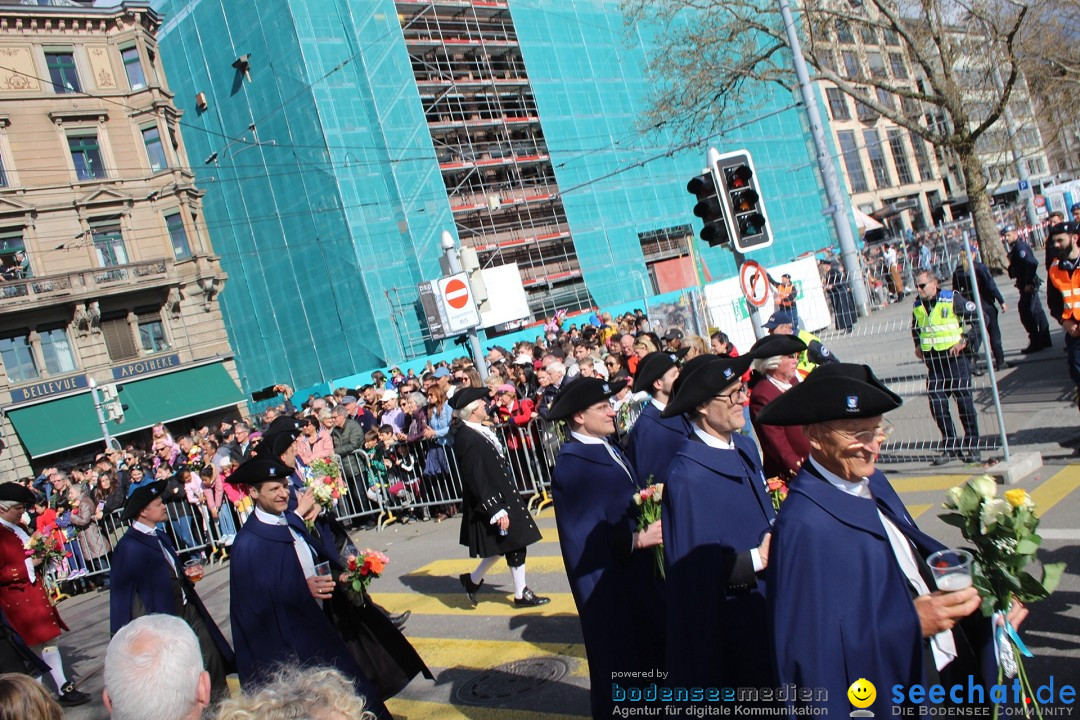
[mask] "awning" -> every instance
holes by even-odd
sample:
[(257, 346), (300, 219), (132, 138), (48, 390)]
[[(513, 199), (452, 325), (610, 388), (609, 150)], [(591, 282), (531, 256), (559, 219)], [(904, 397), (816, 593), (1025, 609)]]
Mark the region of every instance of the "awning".
[[(168, 422), (236, 405), (244, 396), (221, 362), (210, 364), (123, 383), (119, 398), (127, 408), (122, 424), (107, 421), (110, 435), (119, 436), (144, 429), (160, 422)], [(103, 440), (90, 392), (24, 407), (11, 408), (6, 412), (29, 456), (33, 458)]]
[(857, 228), (864, 234), (869, 230), (880, 229), (884, 227), (882, 223), (858, 209), (859, 208), (853, 208)]

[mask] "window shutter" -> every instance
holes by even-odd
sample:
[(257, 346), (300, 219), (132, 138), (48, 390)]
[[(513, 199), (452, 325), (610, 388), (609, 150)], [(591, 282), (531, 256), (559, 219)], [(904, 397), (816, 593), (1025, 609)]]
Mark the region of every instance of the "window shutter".
[(125, 316), (108, 319), (103, 319), (100, 324), (105, 340), (109, 356), (114, 361), (123, 360), (137, 357), (138, 353), (130, 326)]

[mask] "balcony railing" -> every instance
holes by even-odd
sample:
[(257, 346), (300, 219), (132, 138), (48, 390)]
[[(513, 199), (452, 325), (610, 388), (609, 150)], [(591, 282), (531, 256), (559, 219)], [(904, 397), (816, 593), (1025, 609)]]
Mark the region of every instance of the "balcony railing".
[(0, 282), (0, 307), (45, 301), (56, 298), (107, 295), (136, 286), (144, 286), (150, 282), (172, 280), (175, 276), (173, 259), (159, 258), (131, 264), (81, 270), (63, 274), (14, 280)]

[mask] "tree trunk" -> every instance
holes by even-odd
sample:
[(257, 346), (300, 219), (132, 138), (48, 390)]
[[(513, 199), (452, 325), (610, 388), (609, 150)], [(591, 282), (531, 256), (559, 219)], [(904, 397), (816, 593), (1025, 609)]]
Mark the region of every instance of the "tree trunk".
[(974, 148), (957, 151), (965, 177), (968, 199), (981, 254), (982, 261), (996, 276), (1006, 271), (1008, 261), (993, 215), (986, 180), (983, 174), (983, 166)]

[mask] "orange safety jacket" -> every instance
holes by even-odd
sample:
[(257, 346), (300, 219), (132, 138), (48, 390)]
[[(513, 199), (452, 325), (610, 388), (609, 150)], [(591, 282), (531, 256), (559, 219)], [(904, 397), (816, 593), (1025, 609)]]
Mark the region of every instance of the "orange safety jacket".
[(1080, 265), (1070, 271), (1062, 267), (1059, 259), (1055, 259), (1048, 272), (1049, 281), (1062, 295), (1063, 305), (1061, 319), (1069, 319), (1080, 321)]
[(796, 289), (795, 285), (786, 286), (782, 284), (776, 287), (777, 297), (777, 304), (780, 308), (787, 309), (791, 309), (794, 305), (794, 293)]

